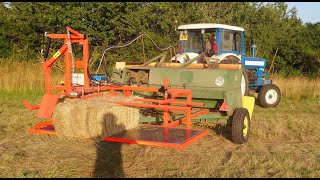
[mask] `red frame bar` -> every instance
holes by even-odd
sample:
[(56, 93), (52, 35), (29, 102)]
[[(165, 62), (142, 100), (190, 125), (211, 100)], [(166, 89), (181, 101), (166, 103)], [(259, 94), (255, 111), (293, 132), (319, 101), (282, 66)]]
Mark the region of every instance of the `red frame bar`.
[(35, 105), (33, 106), (29, 104), (26, 100), (23, 100), (23, 103), (27, 109), (31, 110), (35, 110), (40, 108), (40, 105)]
[[(182, 122), (186, 122), (187, 118), (188, 117), (184, 117), (184, 118), (179, 119), (172, 122), (168, 124), (168, 127), (174, 127), (182, 123)], [(191, 119), (197, 116), (209, 113), (209, 109), (204, 109), (202, 110), (201, 110), (197, 112), (190, 115), (191, 117)]]
[(49, 126), (53, 126), (52, 122), (53, 124), (53, 122), (51, 119), (50, 121), (37, 124), (33, 127), (34, 128), (29, 129), (29, 133), (38, 133), (43, 134), (54, 135), (58, 135), (58, 133), (56, 131), (41, 129)]
[(135, 98), (134, 100), (136, 101), (149, 102), (155, 102), (161, 104), (169, 103), (172, 104), (190, 105), (191, 106), (204, 106), (204, 103), (194, 102), (189, 102), (191, 103), (180, 101), (175, 101), (174, 99), (166, 100), (167, 101), (163, 100), (151, 99)]

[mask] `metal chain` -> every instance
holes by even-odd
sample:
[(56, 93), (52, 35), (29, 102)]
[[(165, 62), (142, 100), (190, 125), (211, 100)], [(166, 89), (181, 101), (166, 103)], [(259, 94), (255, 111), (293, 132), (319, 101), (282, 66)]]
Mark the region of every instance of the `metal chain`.
[(70, 55), (71, 53), (72, 68), (72, 74), (71, 83), (73, 87), (73, 81), (74, 67), (74, 59), (71, 43), (70, 38), (70, 34), (69, 30), (67, 30), (67, 34), (68, 38), (67, 44)]

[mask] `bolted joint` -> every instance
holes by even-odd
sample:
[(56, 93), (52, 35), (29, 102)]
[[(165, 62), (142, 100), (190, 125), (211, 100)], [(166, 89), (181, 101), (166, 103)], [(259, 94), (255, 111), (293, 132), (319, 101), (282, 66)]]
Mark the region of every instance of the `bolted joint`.
[(161, 86), (158, 90), (158, 92), (160, 92), (164, 94), (168, 91), (167, 90), (171, 88), (170, 86)]

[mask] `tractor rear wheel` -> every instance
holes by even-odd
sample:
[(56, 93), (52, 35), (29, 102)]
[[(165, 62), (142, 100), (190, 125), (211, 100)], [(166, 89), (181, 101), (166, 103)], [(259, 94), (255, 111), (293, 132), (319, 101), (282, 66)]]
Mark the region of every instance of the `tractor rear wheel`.
[(268, 108), (275, 107), (279, 104), (281, 97), (280, 89), (274, 84), (265, 84), (267, 85), (263, 85), (258, 94), (258, 101), (260, 106), (264, 108)]
[(247, 142), (249, 137), (250, 129), (250, 118), (248, 110), (245, 108), (236, 108), (233, 115), (232, 126), (232, 141), (236, 144), (243, 144)]

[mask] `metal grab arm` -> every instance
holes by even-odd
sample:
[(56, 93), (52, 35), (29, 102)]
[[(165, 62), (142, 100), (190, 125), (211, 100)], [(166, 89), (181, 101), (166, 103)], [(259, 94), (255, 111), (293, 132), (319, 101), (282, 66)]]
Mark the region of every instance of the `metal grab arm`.
[(194, 61), (198, 60), (203, 56), (201, 55), (205, 55), (202, 53), (197, 56), (182, 64), (177, 68), (183, 68), (188, 66), (194, 62)]
[(141, 66), (146, 66), (154, 61), (159, 59), (164, 56), (166, 56), (167, 52), (165, 52), (163, 53), (158, 56), (157, 56), (154, 58), (142, 64)]

